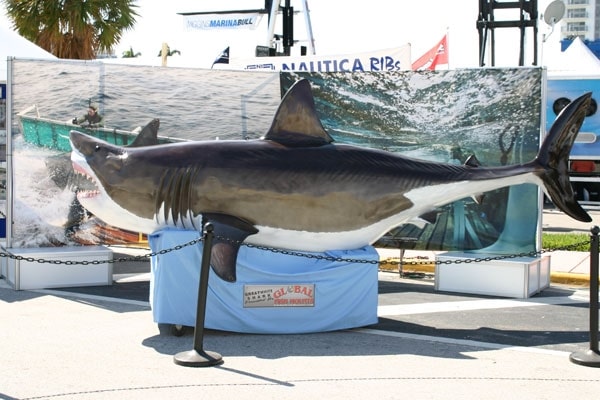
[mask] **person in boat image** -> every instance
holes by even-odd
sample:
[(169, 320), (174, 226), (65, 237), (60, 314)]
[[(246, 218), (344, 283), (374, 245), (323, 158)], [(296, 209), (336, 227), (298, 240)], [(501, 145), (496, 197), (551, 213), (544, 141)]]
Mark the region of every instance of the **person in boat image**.
[(73, 124), (82, 126), (83, 127), (90, 127), (92, 128), (103, 127), (103, 122), (104, 118), (98, 111), (98, 105), (94, 103), (90, 103), (88, 108), (88, 112), (82, 116), (74, 118), (72, 121)]

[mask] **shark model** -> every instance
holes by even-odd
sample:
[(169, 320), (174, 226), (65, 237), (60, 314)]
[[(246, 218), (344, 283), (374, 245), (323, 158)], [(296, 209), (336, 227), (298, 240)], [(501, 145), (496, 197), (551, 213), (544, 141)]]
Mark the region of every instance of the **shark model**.
[(75, 131), (70, 132), (73, 168), (96, 183), (95, 190), (78, 192), (78, 199), (85, 208), (107, 223), (128, 230), (150, 233), (164, 227), (202, 230), (205, 221), (213, 223), (215, 236), (213, 244), (211, 266), (218, 276), (227, 281), (235, 281), (236, 256), (241, 242), (262, 246), (316, 252), (359, 248), (372, 243), (396, 226), (411, 221), (439, 206), (473, 195), (516, 184), (533, 183), (543, 187), (556, 206), (574, 219), (587, 222), (592, 220), (575, 200), (568, 176), (568, 160), (571, 147), (585, 116), (591, 95), (584, 95), (567, 106), (557, 118), (534, 161), (519, 165), (485, 168), (472, 159), (461, 166), (407, 158), (395, 153), (334, 143), (323, 127), (317, 115), (309, 82), (301, 79), (283, 97), (269, 130), (263, 139), (191, 142), (132, 147), (119, 147)]

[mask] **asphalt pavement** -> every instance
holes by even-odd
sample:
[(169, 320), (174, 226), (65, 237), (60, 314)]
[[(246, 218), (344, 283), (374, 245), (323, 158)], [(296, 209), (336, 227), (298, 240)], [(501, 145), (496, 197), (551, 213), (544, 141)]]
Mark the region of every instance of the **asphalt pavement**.
[[(589, 287), (553, 282), (549, 288), (526, 300), (436, 291), (433, 277), (425, 274), (419, 279), (407, 279), (392, 272), (379, 272), (378, 322), (373, 325), (340, 331), (295, 335), (259, 335), (206, 330), (198, 346), (192, 327), (182, 336), (174, 336), (154, 323), (148, 298), (149, 270), (147, 263), (129, 262), (114, 267), (114, 282), (112, 286), (43, 290), (15, 291), (0, 278), (0, 399), (228, 399), (232, 398), (291, 399), (319, 398), (348, 399), (371, 397), (379, 399), (504, 399), (508, 396), (531, 399), (597, 398), (600, 388), (600, 376), (598, 368), (574, 363), (571, 359), (590, 353)], [(178, 355), (195, 349), (219, 353), (223, 362), (219, 365), (197, 368), (179, 365), (174, 362)], [(144, 253), (146, 249), (122, 249), (123, 254)]]
[[(389, 273), (380, 273), (379, 322), (375, 325), (340, 331), (297, 335), (254, 335), (208, 330), (197, 347), (193, 329), (178, 337), (160, 331), (146, 302), (55, 290), (16, 291), (0, 286), (0, 314), (3, 322), (0, 331), (0, 399), (229, 399), (233, 398), (290, 399), (321, 398), (338, 399), (371, 398), (384, 399), (414, 398), (423, 399), (505, 399), (507, 395), (530, 399), (595, 398), (600, 390), (600, 377), (598, 369), (570, 362), (570, 356), (588, 351), (586, 324), (588, 294), (584, 289), (554, 288), (545, 296), (524, 301), (434, 292), (430, 282), (403, 279)], [(219, 353), (223, 364), (198, 368), (179, 365), (174, 362), (178, 354), (195, 349)]]

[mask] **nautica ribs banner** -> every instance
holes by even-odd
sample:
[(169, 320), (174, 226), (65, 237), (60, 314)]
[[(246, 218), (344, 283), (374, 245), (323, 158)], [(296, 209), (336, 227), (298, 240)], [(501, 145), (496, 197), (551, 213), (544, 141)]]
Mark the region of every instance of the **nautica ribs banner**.
[(187, 15), (184, 16), (184, 25), (187, 30), (206, 30), (229, 29), (254, 29), (257, 27), (261, 20), (262, 15), (258, 13), (233, 13), (231, 14), (209, 14)]
[(214, 64), (212, 68), (219, 69), (245, 70), (289, 71), (306, 72), (391, 72), (411, 69), (411, 47), (409, 43), (395, 48), (377, 50), (361, 53), (318, 56), (297, 56), (263, 57), (236, 59), (233, 52), (230, 56), (228, 64)]

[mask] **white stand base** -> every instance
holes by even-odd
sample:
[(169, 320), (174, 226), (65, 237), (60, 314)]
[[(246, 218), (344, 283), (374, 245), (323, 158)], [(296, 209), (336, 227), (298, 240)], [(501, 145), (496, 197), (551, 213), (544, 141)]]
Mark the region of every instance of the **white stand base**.
[[(8, 273), (7, 264), (7, 257), (0, 257), (0, 278), (5, 279), (6, 279)], [(5, 248), (6, 243), (4, 238), (3, 238), (1, 239), (0, 240), (0, 252), (4, 253), (8, 253), (7, 252)]]
[(51, 288), (85, 286), (103, 286), (112, 284), (112, 263), (89, 264), (85, 265), (77, 264), (71, 265), (63, 264), (41, 263), (37, 262), (38, 259), (68, 261), (110, 261), (113, 257), (112, 251), (103, 246), (75, 246), (73, 247), (39, 248), (16, 248), (2, 249), (3, 252), (17, 256), (34, 259), (34, 261), (18, 260), (11, 257), (2, 257), (2, 263), (0, 269), (5, 275), (7, 282), (16, 290), (25, 290)]
[[(538, 258), (523, 257), (492, 261), (450, 264), (436, 264), (435, 271), (435, 290), (516, 298), (527, 298), (542, 291), (550, 285), (550, 255)], [(437, 261), (449, 261), (482, 258), (490, 255), (485, 255), (470, 253), (449, 252), (441, 254), (436, 257)]]

